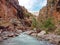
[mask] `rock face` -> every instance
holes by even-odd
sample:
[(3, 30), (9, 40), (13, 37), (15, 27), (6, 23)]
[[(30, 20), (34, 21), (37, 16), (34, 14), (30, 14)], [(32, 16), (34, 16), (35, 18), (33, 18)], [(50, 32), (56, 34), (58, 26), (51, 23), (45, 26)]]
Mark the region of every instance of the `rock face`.
[[(1, 38), (3, 36), (5, 35), (1, 35), (2, 34), (5, 32), (7, 32), (7, 35), (10, 31), (11, 32), (13, 33), (8, 35), (11, 36), (12, 36), (16, 34), (16, 36), (18, 32), (19, 34), (20, 31), (18, 30), (26, 30), (26, 27), (25, 29), (26, 25), (29, 25), (27, 24), (31, 25), (31, 22), (27, 20), (31, 19), (30, 18), (29, 19), (30, 15), (33, 15), (26, 10), (28, 9), (23, 8), (25, 7), (20, 6), (18, 0), (0, 0), (0, 34)], [(31, 27), (29, 26), (27, 26), (27, 27)], [(28, 23), (25, 23), (26, 22)], [(16, 32), (17, 30), (17, 33)]]
[(48, 14), (49, 15), (54, 17), (56, 22), (60, 21), (60, 0), (47, 0), (48, 4), (47, 2)]
[[(17, 17), (18, 17), (22, 19), (23, 17), (23, 10), (21, 6), (19, 6), (18, 0), (0, 0), (0, 18), (1, 22), (0, 22), (2, 26), (3, 23), (5, 26), (9, 24), (11, 25), (11, 22), (10, 24), (11, 20), (12, 20), (16, 19), (17, 21)], [(4, 24), (5, 22), (7, 24)]]
[[(19, 6), (18, 0), (0, 0), (0, 18), (2, 18), (6, 20), (10, 20), (12, 18), (16, 18), (16, 16), (20, 16), (18, 17), (23, 18), (23, 10), (21, 6)], [(21, 13), (21, 14), (20, 15), (20, 13)]]
[[(0, 0), (0, 21), (1, 19), (0, 23), (1, 25), (6, 26), (7, 25), (11, 25), (11, 23), (15, 23), (15, 24), (12, 24), (16, 26), (16, 24), (15, 22), (16, 22), (20, 23), (22, 21), (18, 22), (20, 21), (17, 19), (22, 19), (26, 18), (25, 15), (26, 13), (30, 14), (24, 7), (20, 6), (18, 0)], [(28, 18), (28, 17), (27, 16), (27, 18)]]
[[(55, 32), (54, 32), (56, 34), (56, 33), (58, 34), (59, 33), (60, 34), (59, 28), (60, 29), (60, 26), (59, 25), (60, 25), (60, 0), (47, 0), (47, 5), (40, 10), (40, 12), (39, 12), (38, 21), (40, 21), (40, 23), (42, 23), (42, 24), (45, 23), (45, 20), (51, 18), (52, 19), (52, 21), (51, 21), (56, 27), (53, 29)], [(53, 17), (51, 18), (51, 17)], [(52, 19), (53, 18), (53, 19)]]
[(40, 10), (38, 18), (39, 17), (40, 19), (40, 17), (45, 19), (49, 17), (53, 17), (55, 22), (59, 22), (60, 20), (60, 0), (47, 0), (47, 5)]
[(47, 17), (47, 7), (46, 6), (42, 8), (39, 12), (38, 20), (40, 21), (44, 21)]

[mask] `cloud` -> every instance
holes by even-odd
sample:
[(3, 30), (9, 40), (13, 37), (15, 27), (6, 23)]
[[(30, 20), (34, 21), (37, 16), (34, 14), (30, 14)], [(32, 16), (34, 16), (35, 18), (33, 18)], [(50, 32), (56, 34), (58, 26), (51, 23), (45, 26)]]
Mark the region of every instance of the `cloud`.
[(40, 2), (40, 5), (41, 7), (46, 6), (47, 2), (47, 0), (44, 0)]
[(18, 0), (20, 5), (22, 6), (26, 6), (24, 7), (26, 8), (30, 11), (37, 11), (43, 7), (44, 6), (46, 6), (47, 0)]

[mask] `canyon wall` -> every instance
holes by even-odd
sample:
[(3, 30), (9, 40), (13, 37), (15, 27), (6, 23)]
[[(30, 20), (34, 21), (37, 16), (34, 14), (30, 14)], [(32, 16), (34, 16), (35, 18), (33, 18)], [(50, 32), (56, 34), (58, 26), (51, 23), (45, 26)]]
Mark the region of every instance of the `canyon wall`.
[(40, 19), (43, 17), (45, 19), (49, 17), (53, 17), (55, 22), (60, 22), (60, 0), (47, 0), (47, 5), (40, 10), (39, 15), (38, 17), (42, 17)]
[[(26, 8), (22, 6), (20, 6), (18, 0), (0, 0), (0, 26), (8, 27), (8, 26), (12, 28), (13, 30), (14, 26), (19, 26), (19, 27), (29, 25), (27, 24), (31, 25), (30, 22), (31, 21), (27, 21), (29, 18), (31, 14), (32, 16), (32, 14), (28, 12)], [(25, 23), (26, 21), (26, 25)], [(30, 26), (26, 26), (28, 27)], [(24, 28), (25, 27), (23, 27), (23, 28)]]

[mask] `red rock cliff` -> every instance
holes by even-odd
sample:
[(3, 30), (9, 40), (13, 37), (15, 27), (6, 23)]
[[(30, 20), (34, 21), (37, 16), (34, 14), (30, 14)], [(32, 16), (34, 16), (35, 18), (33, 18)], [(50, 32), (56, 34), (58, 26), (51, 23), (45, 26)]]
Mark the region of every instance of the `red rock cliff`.
[[(23, 26), (23, 24), (22, 23), (24, 23), (24, 25), (27, 25), (27, 23), (29, 24), (29, 22), (28, 22), (25, 24), (25, 21), (27, 20), (30, 15), (33, 15), (28, 12), (27, 9), (25, 9), (25, 8), (19, 5), (19, 3), (18, 0), (0, 0), (0, 19), (1, 21), (0, 21), (0, 26), (9, 26), (12, 25), (11, 27), (15, 28), (13, 26), (14, 26), (13, 23), (17, 24), (17, 25)], [(24, 18), (27, 18), (27, 19)], [(23, 19), (23, 20), (22, 19)], [(24, 19), (25, 19), (25, 20)], [(19, 23), (19, 24), (18, 24)], [(30, 25), (31, 25), (31, 24)]]
[(49, 17), (53, 17), (55, 22), (60, 22), (60, 0), (47, 0), (47, 4), (45, 8), (44, 6), (40, 11), (39, 13), (39, 17), (41, 17), (42, 19), (42, 16), (44, 20), (45, 19)]
[(48, 11), (48, 15), (53, 16), (56, 22), (59, 21), (60, 21), (60, 0), (47, 0), (47, 5)]
[[(16, 16), (23, 16), (22, 7), (21, 6), (19, 6), (18, 0), (0, 0), (0, 17), (6, 20), (10, 20), (11, 18), (16, 18)], [(20, 17), (21, 18), (21, 17)], [(22, 17), (23, 18), (23, 17)]]

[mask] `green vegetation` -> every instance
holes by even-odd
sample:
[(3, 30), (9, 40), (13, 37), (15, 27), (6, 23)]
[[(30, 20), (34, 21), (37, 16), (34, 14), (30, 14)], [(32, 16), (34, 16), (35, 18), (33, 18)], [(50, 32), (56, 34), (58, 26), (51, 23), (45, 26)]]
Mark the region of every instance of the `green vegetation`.
[(44, 21), (44, 27), (50, 29), (51, 29), (55, 26), (51, 18), (50, 18)]
[(55, 29), (55, 25), (52, 18), (49, 18), (44, 21), (41, 22), (40, 20), (40, 22), (38, 21), (37, 20), (34, 16), (32, 19), (32, 27), (35, 28), (42, 30), (46, 30), (48, 32), (56, 30)]
[(52, 18), (50, 18), (46, 19), (43, 23), (44, 24), (42, 24), (45, 29), (45, 30), (50, 31), (54, 30), (55, 29), (55, 25)]
[(32, 16), (32, 22), (31, 26), (34, 30), (35, 27), (37, 30), (40, 30), (40, 25), (35, 16)]
[(29, 17), (31, 16), (27, 13), (26, 12), (25, 17)]
[(42, 30), (46, 30), (46, 32), (50, 32), (55, 30), (56, 27), (53, 21), (53, 18), (48, 18), (48, 19), (41, 21), (38, 23), (40, 29)]
[(38, 23), (35, 17), (32, 17), (32, 27), (35, 28), (36, 28)]
[(28, 18), (34, 15), (30, 13), (26, 13), (24, 16)]
[(58, 24), (60, 24), (60, 21), (58, 21)]

